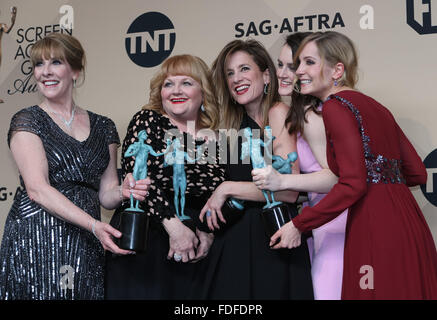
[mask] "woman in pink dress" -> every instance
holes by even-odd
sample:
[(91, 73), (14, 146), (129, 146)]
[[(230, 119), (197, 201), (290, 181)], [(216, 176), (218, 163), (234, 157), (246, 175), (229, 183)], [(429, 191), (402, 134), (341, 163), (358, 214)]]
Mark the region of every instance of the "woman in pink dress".
[[(310, 231), (332, 221), (348, 208), (344, 254), (342, 289), (342, 299), (437, 299), (437, 254), (433, 238), (425, 219), (409, 188), (426, 183), (427, 175), (423, 162), (389, 110), (370, 97), (356, 90), (358, 62), (355, 47), (351, 40), (341, 33), (329, 31), (314, 33), (303, 40), (296, 54), (300, 63), (295, 75), (299, 78), (302, 93), (317, 97), (323, 101), (323, 117), (327, 142), (326, 154), (329, 167), (339, 178), (327, 195), (314, 206), (304, 208), (300, 214), (285, 225), (272, 236), (271, 243), (281, 239), (275, 247), (295, 248), (301, 244), (301, 233)], [(256, 183), (259, 188), (267, 188), (273, 191), (287, 189), (285, 181), (288, 177), (270, 174), (267, 180), (259, 179)]]
[[(321, 114), (321, 105), (319, 108), (319, 100), (309, 96), (302, 95), (293, 90), (295, 79), (295, 68), (293, 64), (293, 55), (297, 50), (302, 40), (311, 33), (293, 33), (286, 38), (286, 42), (282, 47), (278, 61), (277, 73), (279, 82), (279, 92), (281, 96), (291, 96), (292, 102), (286, 121), (290, 134), (297, 132), (297, 150), (300, 169), (305, 175), (296, 175), (288, 181), (292, 190), (304, 192), (308, 192), (308, 201), (302, 205), (312, 207), (321, 200), (337, 181), (337, 177), (328, 169), (326, 157), (326, 145), (325, 130)], [(311, 270), (315, 300), (337, 300), (341, 298), (345, 229), (347, 214), (347, 210), (334, 220), (318, 228), (313, 230), (313, 237), (308, 239), (308, 246), (310, 253), (312, 265)]]

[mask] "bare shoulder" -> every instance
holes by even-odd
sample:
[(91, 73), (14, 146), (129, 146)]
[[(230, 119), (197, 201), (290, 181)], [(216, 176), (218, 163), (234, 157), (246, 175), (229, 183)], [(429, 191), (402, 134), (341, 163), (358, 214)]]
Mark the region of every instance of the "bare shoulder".
[(287, 111), (290, 109), (290, 106), (289, 106), (283, 102), (278, 102), (269, 109), (269, 112)]
[(282, 102), (279, 102), (277, 103), (269, 109), (269, 117), (273, 117), (282, 116), (285, 114), (287, 114), (290, 109), (290, 106)]
[(306, 120), (304, 123), (304, 131), (303, 135), (305, 139), (307, 142), (312, 141), (316, 141), (321, 139), (324, 140), (325, 138), (325, 129), (322, 115), (316, 113), (311, 110), (306, 113)]

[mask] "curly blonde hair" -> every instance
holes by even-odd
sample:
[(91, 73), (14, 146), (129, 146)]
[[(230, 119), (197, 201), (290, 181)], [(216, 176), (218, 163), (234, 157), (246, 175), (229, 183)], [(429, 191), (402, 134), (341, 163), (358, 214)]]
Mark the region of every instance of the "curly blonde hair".
[(160, 69), (150, 82), (150, 88), (149, 103), (142, 108), (152, 110), (153, 110), (161, 114), (165, 114), (162, 104), (161, 90), (164, 82), (168, 76), (183, 75), (191, 77), (199, 83), (202, 89), (204, 111), (199, 112), (198, 120), (196, 124), (202, 129), (206, 128), (216, 130), (219, 124), (219, 111), (214, 89), (213, 90), (210, 70), (204, 61), (198, 57), (191, 55), (186, 54), (182, 55), (177, 55), (169, 58), (164, 61)]

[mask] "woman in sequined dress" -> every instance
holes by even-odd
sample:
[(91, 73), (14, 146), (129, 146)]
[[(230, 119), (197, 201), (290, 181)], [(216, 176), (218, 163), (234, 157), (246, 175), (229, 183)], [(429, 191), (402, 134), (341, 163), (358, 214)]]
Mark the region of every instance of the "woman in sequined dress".
[[(342, 299), (437, 299), (437, 253), (431, 233), (420, 209), (408, 187), (426, 183), (427, 173), (419, 156), (396, 122), (390, 111), (373, 99), (355, 90), (357, 64), (356, 51), (350, 39), (337, 32), (318, 32), (306, 38), (302, 43), (297, 53), (299, 66), (296, 72), (303, 94), (310, 94), (324, 101), (322, 113), (326, 131), (328, 166), (339, 178), (338, 182), (327, 195), (316, 206), (304, 208), (301, 214), (283, 227), (271, 238), (281, 237), (280, 245), (299, 246), (301, 232), (307, 232), (330, 221), (349, 207), (346, 229)], [(282, 189), (282, 179), (271, 178), (257, 182), (260, 188), (268, 186), (273, 189)]]
[(74, 103), (72, 95), (76, 80), (84, 72), (85, 54), (79, 41), (73, 37), (58, 33), (53, 33), (34, 44), (31, 53), (35, 79), (44, 98), (41, 104), (23, 109), (13, 116), (8, 134), (8, 143), (20, 174), (21, 190), (16, 197), (7, 218), (0, 253), (0, 299), (103, 299), (104, 295), (104, 249), (119, 254), (127, 254), (131, 252), (117, 248), (111, 237), (120, 237), (121, 233), (106, 223), (100, 222), (100, 204), (110, 210), (119, 205), (123, 198), (129, 198), (131, 191), (136, 199), (143, 200), (150, 182), (145, 180), (135, 182), (131, 176), (126, 178), (120, 187), (116, 170), (116, 151), (119, 144), (119, 137), (114, 123), (108, 118), (83, 109)]

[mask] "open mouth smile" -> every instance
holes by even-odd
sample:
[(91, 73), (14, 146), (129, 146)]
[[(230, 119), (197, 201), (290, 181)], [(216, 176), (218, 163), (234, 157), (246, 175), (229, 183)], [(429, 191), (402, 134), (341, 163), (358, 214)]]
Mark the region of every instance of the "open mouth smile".
[(173, 104), (179, 104), (184, 103), (189, 100), (187, 99), (189, 98), (174, 98), (170, 100)]
[(59, 84), (59, 81), (53, 80), (46, 80), (41, 82), (43, 83), (45, 87), (53, 87)]
[(235, 90), (237, 94), (237, 95), (241, 95), (247, 92), (250, 86), (248, 85), (241, 85), (237, 87), (236, 86)]

